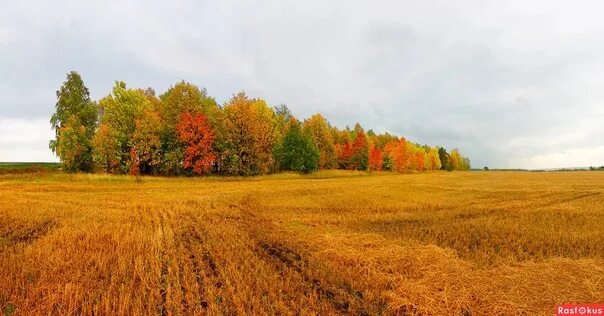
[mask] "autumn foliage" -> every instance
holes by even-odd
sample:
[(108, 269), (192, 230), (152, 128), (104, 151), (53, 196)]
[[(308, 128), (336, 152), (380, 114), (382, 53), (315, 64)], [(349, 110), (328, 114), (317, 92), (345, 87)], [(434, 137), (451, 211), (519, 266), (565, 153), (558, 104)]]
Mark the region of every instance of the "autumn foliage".
[(377, 147), (372, 145), (369, 154), (369, 170), (374, 171), (378, 171), (382, 170), (384, 161), (383, 158), (382, 150), (381, 150)]
[(194, 116), (187, 112), (181, 114), (181, 119), (177, 126), (178, 135), (180, 141), (186, 144), (184, 155), (183, 164), (184, 168), (192, 169), (195, 173), (199, 174), (204, 173), (209, 171), (216, 158), (212, 150), (213, 141), (214, 137), (206, 118), (203, 114), (198, 114)]
[(130, 155), (129, 166), (130, 164), (129, 170), (129, 174), (134, 176), (138, 176), (140, 173), (140, 164), (139, 157), (137, 153), (136, 147), (132, 147), (130, 151)]
[(449, 153), (443, 148), (417, 144), (398, 136), (387, 133), (377, 134), (371, 130), (365, 131), (358, 122), (353, 129), (333, 126), (320, 114), (315, 114), (303, 121), (296, 119), (285, 105), (271, 107), (264, 99), (248, 97), (244, 92), (239, 92), (221, 106), (205, 90), (182, 80), (157, 97), (153, 88), (141, 89), (128, 88), (124, 82), (116, 81), (111, 93), (97, 102), (90, 100), (89, 93), (78, 73), (71, 72), (57, 94), (56, 112), (51, 119), (51, 124), (56, 133), (55, 139), (50, 142), (50, 147), (60, 158), (66, 171), (77, 172), (97, 172), (138, 175), (191, 175), (195, 174), (258, 175), (287, 170), (309, 172), (319, 169), (335, 169), (407, 172), (416, 172), (436, 170), (469, 170), (470, 162), (455, 148)]
[(224, 131), (222, 140), (223, 144), (223, 160), (220, 167), (221, 171), (227, 174), (238, 175), (252, 175), (265, 174), (270, 172), (274, 163), (273, 151), (276, 135), (276, 117), (274, 111), (261, 99), (251, 99), (245, 93), (241, 92), (231, 98), (225, 105), (222, 112), (222, 127)]
[(351, 142), (347, 142), (343, 144), (338, 144), (336, 145), (336, 149), (338, 160), (338, 165), (340, 169), (351, 169), (352, 165), (351, 161), (354, 153), (353, 148)]
[(392, 170), (396, 171), (401, 172), (405, 171), (409, 165), (409, 155), (407, 149), (407, 141), (403, 138), (390, 142), (386, 144), (384, 150), (386, 154), (389, 158), (392, 164), (391, 166)]
[(367, 170), (368, 164), (369, 154), (369, 150), (367, 137), (364, 131), (358, 130), (356, 133), (355, 138), (352, 144), (352, 154), (350, 164), (350, 169), (359, 170)]

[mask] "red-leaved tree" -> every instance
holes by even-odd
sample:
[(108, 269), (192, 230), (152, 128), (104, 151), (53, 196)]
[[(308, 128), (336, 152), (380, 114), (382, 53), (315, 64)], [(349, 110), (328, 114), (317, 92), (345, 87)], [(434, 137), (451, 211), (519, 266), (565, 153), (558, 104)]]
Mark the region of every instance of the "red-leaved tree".
[(351, 143), (347, 142), (343, 144), (336, 144), (336, 151), (338, 160), (338, 164), (341, 169), (350, 169), (352, 156), (353, 156), (353, 147)]
[(203, 114), (199, 114), (193, 115), (187, 112), (180, 114), (180, 120), (177, 126), (177, 130), (180, 141), (186, 145), (184, 153), (183, 164), (184, 168), (191, 169), (196, 173), (199, 174), (209, 171), (216, 158), (215, 154), (212, 150), (214, 135), (206, 118)]
[(383, 156), (382, 152), (377, 146), (371, 145), (370, 149), (369, 158), (369, 170), (374, 171), (379, 171), (382, 169), (383, 161)]

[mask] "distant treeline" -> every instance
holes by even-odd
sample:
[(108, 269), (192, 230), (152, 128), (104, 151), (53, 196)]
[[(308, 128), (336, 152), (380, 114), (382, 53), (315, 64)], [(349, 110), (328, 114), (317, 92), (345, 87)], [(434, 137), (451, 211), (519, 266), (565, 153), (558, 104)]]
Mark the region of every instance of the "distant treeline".
[(249, 97), (241, 91), (221, 106), (204, 90), (182, 80), (157, 97), (153, 89), (129, 89), (124, 82), (118, 81), (110, 94), (97, 102), (90, 99), (90, 94), (78, 72), (70, 72), (57, 94), (56, 110), (50, 121), (57, 138), (50, 141), (50, 147), (61, 160), (64, 170), (72, 172), (100, 172), (122, 174), (180, 175), (209, 173), (232, 175), (255, 175), (288, 170), (308, 173), (318, 169), (389, 170), (400, 172), (434, 170), (469, 170), (471, 163), (454, 148), (449, 154), (444, 148), (420, 145), (388, 133), (376, 134), (371, 130), (365, 131), (358, 122), (353, 128), (337, 129), (318, 113), (303, 121), (296, 119), (285, 105), (271, 107), (262, 99)]
[(487, 166), (482, 169), (470, 169), (476, 171), (480, 170), (489, 171), (501, 171), (524, 172), (564, 172), (587, 171), (604, 171), (604, 166), (596, 167), (590, 166), (592, 167), (587, 167), (565, 168), (561, 168), (539, 169), (489, 169)]

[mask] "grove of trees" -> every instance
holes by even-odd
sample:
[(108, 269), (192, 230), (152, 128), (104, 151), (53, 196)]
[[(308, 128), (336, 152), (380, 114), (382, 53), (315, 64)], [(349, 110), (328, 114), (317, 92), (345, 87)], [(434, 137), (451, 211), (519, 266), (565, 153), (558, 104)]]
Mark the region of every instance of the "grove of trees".
[(404, 172), (438, 170), (470, 170), (470, 161), (454, 148), (450, 153), (444, 148), (416, 144), (404, 138), (386, 133), (376, 135), (372, 130), (366, 131), (358, 123), (352, 128), (340, 129), (332, 125), (320, 114), (316, 114), (303, 121), (296, 119), (285, 105), (271, 107), (262, 99), (249, 97), (241, 91), (221, 106), (203, 89), (182, 80), (157, 97), (152, 88), (144, 90), (128, 88), (125, 82), (117, 81), (111, 93), (97, 102), (93, 100), (80, 75), (72, 70), (57, 93), (56, 111), (50, 120), (56, 138), (50, 141), (50, 149), (60, 158), (64, 170), (71, 172), (97, 172), (118, 174), (181, 175), (203, 174), (256, 175), (288, 170), (306, 173), (321, 169), (337, 169)]

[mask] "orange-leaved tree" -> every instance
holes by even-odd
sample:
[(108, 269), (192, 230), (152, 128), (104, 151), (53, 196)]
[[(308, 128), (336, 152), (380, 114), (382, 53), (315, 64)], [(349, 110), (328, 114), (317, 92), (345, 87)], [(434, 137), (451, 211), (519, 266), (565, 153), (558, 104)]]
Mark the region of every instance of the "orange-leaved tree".
[(336, 145), (336, 151), (338, 159), (338, 164), (341, 169), (350, 169), (351, 167), (351, 159), (353, 155), (353, 148), (351, 142), (347, 141), (346, 143)]
[(425, 170), (426, 164), (426, 154), (423, 148), (416, 148), (415, 156), (416, 162), (416, 170), (421, 171)]
[(376, 146), (372, 144), (370, 147), (369, 154), (369, 170), (374, 171), (378, 171), (382, 170), (383, 162), (384, 162), (383, 157), (382, 150), (381, 150)]
[(384, 151), (389, 158), (392, 164), (392, 170), (399, 172), (403, 172), (408, 164), (407, 146), (407, 142), (403, 137), (398, 140), (392, 141), (385, 145)]
[(198, 174), (204, 173), (209, 171), (216, 158), (212, 148), (214, 136), (206, 117), (202, 114), (197, 114), (193, 115), (187, 112), (180, 114), (180, 120), (177, 125), (177, 129), (179, 141), (185, 144), (183, 163), (183, 167), (187, 169), (191, 169)]

